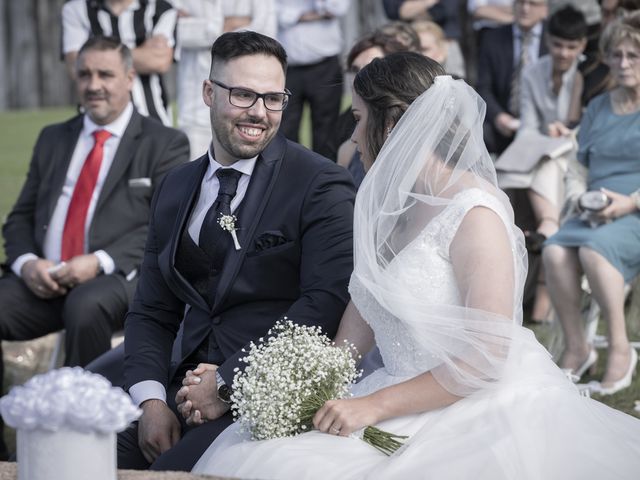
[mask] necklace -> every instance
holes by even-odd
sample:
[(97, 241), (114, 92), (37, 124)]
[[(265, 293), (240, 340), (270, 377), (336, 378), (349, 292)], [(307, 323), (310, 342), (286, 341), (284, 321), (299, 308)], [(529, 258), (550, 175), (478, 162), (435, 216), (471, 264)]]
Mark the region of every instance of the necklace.
[(624, 115), (634, 113), (640, 109), (640, 93), (634, 90), (630, 91), (626, 89), (617, 89), (612, 93), (613, 107), (615, 113)]

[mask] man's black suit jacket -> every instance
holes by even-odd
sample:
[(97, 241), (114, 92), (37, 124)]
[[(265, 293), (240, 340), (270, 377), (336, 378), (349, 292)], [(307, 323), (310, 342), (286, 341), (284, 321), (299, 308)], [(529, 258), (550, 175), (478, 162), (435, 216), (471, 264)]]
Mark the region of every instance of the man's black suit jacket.
[(182, 233), (186, 227), (204, 174), (209, 164), (208, 155), (169, 172), (155, 196), (142, 272), (133, 303), (125, 322), (125, 383), (127, 388), (143, 380), (155, 380), (167, 387), (176, 369), (169, 366), (173, 340), (184, 316), (182, 359), (190, 355), (205, 339), (209, 338), (210, 362), (219, 364), (219, 372), (229, 385), (233, 381), (233, 369), (240, 366), (241, 349), (264, 335), (279, 318), (285, 315), (295, 323), (320, 325), (328, 335), (334, 336), (348, 299), (347, 283), (353, 268), (352, 242), (354, 187), (346, 170), (278, 134), (259, 156), (237, 218), (240, 251), (229, 246), (217, 289), (208, 296), (215, 299), (211, 308), (175, 267), (176, 253)]
[[(135, 277), (142, 261), (152, 196), (161, 179), (169, 169), (187, 161), (189, 157), (189, 146), (187, 138), (182, 132), (163, 126), (160, 122), (142, 116), (134, 110), (130, 121), (122, 137), (99, 196), (88, 235), (89, 251), (104, 250), (114, 261), (118, 277), (125, 283)], [(30, 252), (42, 257), (44, 239), (50, 220), (62, 191), (70, 161), (83, 125), (83, 116), (79, 115), (63, 123), (45, 127), (41, 132), (34, 149), (25, 184), (3, 228), (7, 261), (9, 265), (23, 254)]]
[[(495, 128), (493, 123), (496, 116), (503, 112), (512, 113), (509, 108), (509, 103), (512, 79), (514, 71), (514, 43), (515, 39), (512, 24), (485, 30), (479, 49), (477, 70), (478, 74), (476, 88), (479, 94), (486, 101), (485, 136), (485, 141), (490, 152), (501, 153), (510, 143), (511, 139), (500, 134)], [(546, 54), (547, 49), (543, 31), (540, 41), (539, 57)]]

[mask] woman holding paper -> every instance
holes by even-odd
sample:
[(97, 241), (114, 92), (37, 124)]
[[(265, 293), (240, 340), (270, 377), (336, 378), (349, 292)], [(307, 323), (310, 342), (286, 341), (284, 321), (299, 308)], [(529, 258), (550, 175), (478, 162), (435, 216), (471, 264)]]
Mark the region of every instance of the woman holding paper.
[[(613, 90), (593, 99), (589, 105), (581, 124), (578, 140), (579, 148), (575, 168), (570, 169), (571, 173), (582, 171), (582, 186), (568, 192), (567, 210), (575, 211), (586, 206), (584, 201), (580, 202), (581, 193), (586, 190), (604, 193), (605, 207), (588, 215), (575, 215), (563, 224), (559, 231), (544, 244), (543, 259), (553, 305), (557, 312), (565, 336), (565, 349), (560, 360), (560, 366), (570, 371), (578, 378), (596, 363), (597, 354), (586, 338), (581, 319), (580, 302), (582, 273), (586, 275), (594, 298), (597, 302), (608, 325), (608, 356), (606, 370), (601, 383), (594, 385), (594, 390), (602, 394), (612, 394), (630, 385), (637, 361), (637, 353), (630, 345), (626, 332), (624, 312), (624, 285), (640, 273), (640, 150), (640, 12), (612, 24), (602, 37), (601, 46), (617, 86)], [(568, 185), (575, 184), (575, 175), (570, 175)]]

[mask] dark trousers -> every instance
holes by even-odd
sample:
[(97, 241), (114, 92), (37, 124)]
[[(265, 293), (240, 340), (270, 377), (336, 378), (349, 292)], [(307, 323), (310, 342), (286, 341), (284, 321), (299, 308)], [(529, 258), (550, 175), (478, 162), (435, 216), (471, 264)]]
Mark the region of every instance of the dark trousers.
[[(49, 300), (42, 300), (32, 293), (21, 279), (10, 273), (0, 279), (0, 340), (20, 341), (34, 339), (65, 328), (65, 366), (85, 366), (92, 360), (110, 349), (112, 331), (122, 328), (133, 287), (128, 292), (121, 280), (111, 275), (102, 275), (75, 287), (65, 296)], [(0, 374), (4, 372), (0, 361)]]
[(101, 355), (88, 364), (85, 369), (91, 372), (99, 374), (108, 379), (112, 385), (120, 387), (124, 389), (124, 341), (123, 343)]
[[(65, 366), (84, 366), (103, 353), (110, 349), (112, 332), (123, 327), (123, 322), (134, 287), (133, 285), (127, 286), (119, 279), (112, 275), (102, 275), (75, 287), (65, 296), (50, 300), (43, 300), (35, 296), (27, 287), (23, 281), (11, 272), (0, 278), (0, 340), (21, 341), (37, 338), (53, 332), (65, 329)], [(4, 381), (4, 365), (2, 359), (0, 346), (0, 382)]]
[[(123, 343), (103, 354), (88, 364), (85, 369), (91, 372), (99, 374), (108, 379), (112, 385), (125, 389), (124, 370), (124, 361), (125, 355)], [(172, 356), (172, 363), (179, 363), (181, 359), (181, 347), (183, 331), (182, 326), (179, 330), (173, 347)], [(206, 362), (206, 358), (201, 361)]]
[(172, 448), (157, 458), (155, 462), (150, 465), (143, 456), (138, 444), (138, 423), (136, 422), (126, 430), (118, 434), (118, 467), (122, 469), (148, 469), (162, 471), (166, 470), (179, 471), (190, 471), (198, 460), (219, 434), (233, 422), (231, 410), (218, 419), (198, 426), (187, 426), (183, 418), (176, 410), (175, 396), (181, 385), (183, 375), (174, 378), (167, 392), (167, 403), (179, 420), (182, 427), (182, 436), (180, 441)]
[(314, 64), (299, 66), (288, 66), (287, 71), (286, 86), (292, 93), (287, 109), (284, 111), (280, 130), (289, 140), (299, 142), (299, 129), (304, 103), (308, 101), (311, 112), (312, 138), (313, 151), (328, 157), (332, 156), (331, 148), (327, 145), (334, 132), (340, 109), (343, 90), (343, 76), (338, 56), (333, 56)]

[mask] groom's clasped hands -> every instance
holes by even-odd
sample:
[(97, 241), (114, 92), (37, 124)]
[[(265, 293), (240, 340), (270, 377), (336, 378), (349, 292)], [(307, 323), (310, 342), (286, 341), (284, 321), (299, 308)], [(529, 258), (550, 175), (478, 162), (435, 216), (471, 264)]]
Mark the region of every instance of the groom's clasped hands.
[(216, 371), (218, 367), (214, 364), (200, 363), (195, 370), (188, 370), (182, 382), (182, 386), (178, 391), (175, 398), (178, 412), (185, 418), (187, 425), (199, 425), (207, 421), (216, 420), (229, 410), (229, 404), (223, 402), (216, 396), (217, 388)]

